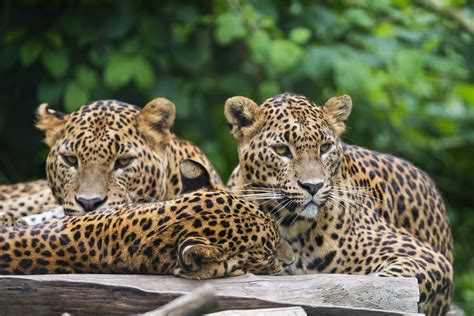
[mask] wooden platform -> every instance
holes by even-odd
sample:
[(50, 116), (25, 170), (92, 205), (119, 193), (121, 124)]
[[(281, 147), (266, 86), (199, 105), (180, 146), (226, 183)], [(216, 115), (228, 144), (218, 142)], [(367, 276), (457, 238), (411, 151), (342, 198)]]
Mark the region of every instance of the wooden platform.
[(217, 295), (218, 307), (213, 311), (252, 309), (301, 306), (308, 315), (397, 315), (416, 314), (419, 294), (416, 278), (382, 278), (370, 276), (336, 275), (264, 276), (247, 275), (239, 277), (218, 279), (206, 281), (193, 281), (167, 276), (135, 275), (75, 275), (7, 276), (0, 276), (0, 315), (52, 314), (69, 313), (76, 315), (81, 314), (117, 314), (144, 313), (155, 309), (184, 294), (190, 293), (196, 288), (206, 283), (212, 284)]

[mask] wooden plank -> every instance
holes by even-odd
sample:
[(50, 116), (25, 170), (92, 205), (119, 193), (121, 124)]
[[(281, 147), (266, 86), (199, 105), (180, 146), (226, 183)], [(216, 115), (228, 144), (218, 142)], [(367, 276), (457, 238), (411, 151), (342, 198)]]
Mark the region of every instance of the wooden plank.
[(201, 315), (213, 311), (217, 306), (217, 298), (214, 287), (210, 283), (206, 283), (199, 287), (192, 292), (181, 296), (155, 310), (142, 314), (144, 316), (163, 316), (174, 315), (172, 316), (184, 315), (188, 316), (193, 315)]
[[(206, 281), (213, 285), (219, 298), (219, 310), (238, 309), (253, 309), (283, 307), (302, 306), (309, 315), (317, 313), (321, 315), (397, 315), (417, 312), (418, 286), (415, 278), (382, 278), (371, 276), (337, 275), (257, 276), (251, 274), (239, 277), (218, 279)], [(77, 274), (71, 275), (5, 276), (0, 276), (0, 314), (42, 314), (67, 312), (73, 314), (104, 313), (143, 313), (154, 309), (167, 303), (181, 295), (189, 293), (206, 282), (181, 279), (169, 276), (137, 275), (98, 275)], [(27, 296), (28, 305), (24, 304)]]
[(450, 308), (447, 313), (446, 316), (464, 316), (465, 314), (463, 310), (458, 306), (454, 304), (451, 304)]
[(288, 307), (286, 308), (281, 308), (261, 309), (239, 310), (231, 310), (219, 312), (208, 314), (205, 315), (210, 316), (306, 316), (307, 314), (302, 307)]

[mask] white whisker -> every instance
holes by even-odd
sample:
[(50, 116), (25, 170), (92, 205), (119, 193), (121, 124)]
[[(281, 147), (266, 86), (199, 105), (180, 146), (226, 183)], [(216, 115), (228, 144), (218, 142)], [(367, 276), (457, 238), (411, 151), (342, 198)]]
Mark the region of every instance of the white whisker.
[(294, 216), (292, 222), (290, 224), (291, 227), (295, 222), (298, 217), (296, 214), (294, 215), (292, 216)]
[(344, 197), (332, 195), (328, 198), (333, 200), (337, 203), (342, 202), (346, 203), (349, 207), (354, 209), (356, 211), (359, 209), (357, 208), (365, 209), (369, 208), (365, 205), (361, 203), (351, 200), (348, 199)]
[(360, 200), (371, 200), (375, 202), (378, 202), (383, 204), (384, 202), (383, 200), (372, 195), (367, 194), (354, 191), (337, 189), (335, 190), (339, 192), (340, 193), (345, 194), (353, 197)]
[(287, 205), (285, 204), (289, 202), (290, 201), (284, 200), (278, 203), (278, 204), (274, 206), (270, 213), (272, 214), (270, 215), (275, 215), (275, 214), (280, 212), (280, 211)]
[(236, 190), (232, 190), (232, 192), (250, 192), (248, 193), (257, 192), (275, 192), (274, 190), (266, 189), (234, 189)]
[(274, 193), (250, 193), (246, 194), (237, 194), (237, 196), (279, 196), (282, 194)]
[(272, 202), (275, 200), (273, 199), (268, 199), (268, 200), (264, 202), (259, 204), (259, 207), (261, 207), (267, 203)]
[[(290, 204), (291, 204), (291, 202), (293, 201), (289, 200), (278, 210), (278, 212), (284, 209)], [(284, 219), (284, 217), (280, 217), (277, 222), (278, 225), (280, 226)]]

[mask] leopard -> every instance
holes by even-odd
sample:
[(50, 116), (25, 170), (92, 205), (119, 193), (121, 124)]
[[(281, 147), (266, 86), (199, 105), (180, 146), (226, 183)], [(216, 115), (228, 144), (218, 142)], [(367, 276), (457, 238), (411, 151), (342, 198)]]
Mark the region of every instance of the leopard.
[[(99, 100), (83, 106), (68, 115), (49, 108), (47, 103), (40, 105), (37, 111), (36, 127), (45, 134), (44, 141), (49, 148), (46, 164), (46, 179), (24, 185), (35, 188), (42, 198), (33, 198), (30, 191), (16, 190), (10, 187), (10, 193), (0, 200), (0, 211), (4, 211), (16, 218), (21, 216), (37, 214), (58, 206), (62, 207), (65, 215), (74, 216), (122, 203), (170, 200), (177, 196), (181, 188), (179, 164), (183, 159), (192, 158), (206, 166), (210, 172), (212, 181), (217, 185), (223, 184), (210, 160), (196, 145), (175, 135), (172, 130), (176, 115), (176, 105), (166, 98), (155, 98), (141, 109), (133, 105), (115, 100)], [(12, 223), (4, 220), (3, 225)], [(0, 186), (0, 198), (3, 190)]]
[(46, 180), (45, 179), (41, 179), (28, 182), (24, 182), (11, 185), (0, 185), (0, 226), (26, 225), (27, 221), (23, 220), (22, 217), (45, 212), (55, 207), (57, 203), (54, 198)]
[(285, 266), (293, 263), (294, 257), (291, 247), (281, 235), (274, 219), (255, 205), (212, 183), (207, 167), (194, 160), (186, 159), (180, 165), (182, 194), (175, 199), (144, 203), (127, 203), (101, 209), (78, 216), (64, 218), (31, 226), (0, 227), (0, 275), (23, 274), (107, 273), (172, 275), (189, 279), (204, 279), (242, 275), (247, 273), (277, 275), (282, 273)]
[(267, 99), (260, 105), (248, 98), (241, 96), (232, 97), (225, 102), (224, 113), (232, 134), (237, 143), (239, 163), (229, 178), (227, 185), (230, 190), (256, 203), (275, 218), (285, 239), (290, 243), (295, 253), (296, 261), (285, 270), (290, 274), (323, 273), (336, 273), (404, 277), (415, 277), (418, 281), (420, 291), (419, 310), (430, 315), (445, 314), (452, 299), (453, 283), (453, 240), (446, 209), (440, 193), (430, 177), (411, 163), (395, 156), (344, 143), (341, 138), (352, 109), (352, 98), (346, 95), (332, 97), (321, 107), (307, 97), (291, 93), (284, 93)]

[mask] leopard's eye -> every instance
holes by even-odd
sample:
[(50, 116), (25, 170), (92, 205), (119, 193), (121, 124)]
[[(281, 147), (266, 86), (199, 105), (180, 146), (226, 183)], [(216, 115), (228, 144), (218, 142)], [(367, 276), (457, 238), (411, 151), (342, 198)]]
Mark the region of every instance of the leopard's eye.
[(320, 145), (320, 155), (327, 153), (331, 148), (332, 147), (332, 143), (325, 143)]
[(67, 165), (71, 167), (77, 168), (78, 164), (78, 160), (76, 156), (70, 155), (61, 155), (62, 158)]
[(289, 158), (290, 160), (292, 157), (292, 155), (290, 150), (288, 146), (284, 145), (274, 145), (276, 146), (272, 146), (272, 148), (275, 152), (276, 154), (280, 156)]
[(130, 165), (134, 158), (132, 157), (122, 157), (124, 158), (120, 158), (115, 161), (114, 170), (119, 169), (127, 167), (129, 165)]

